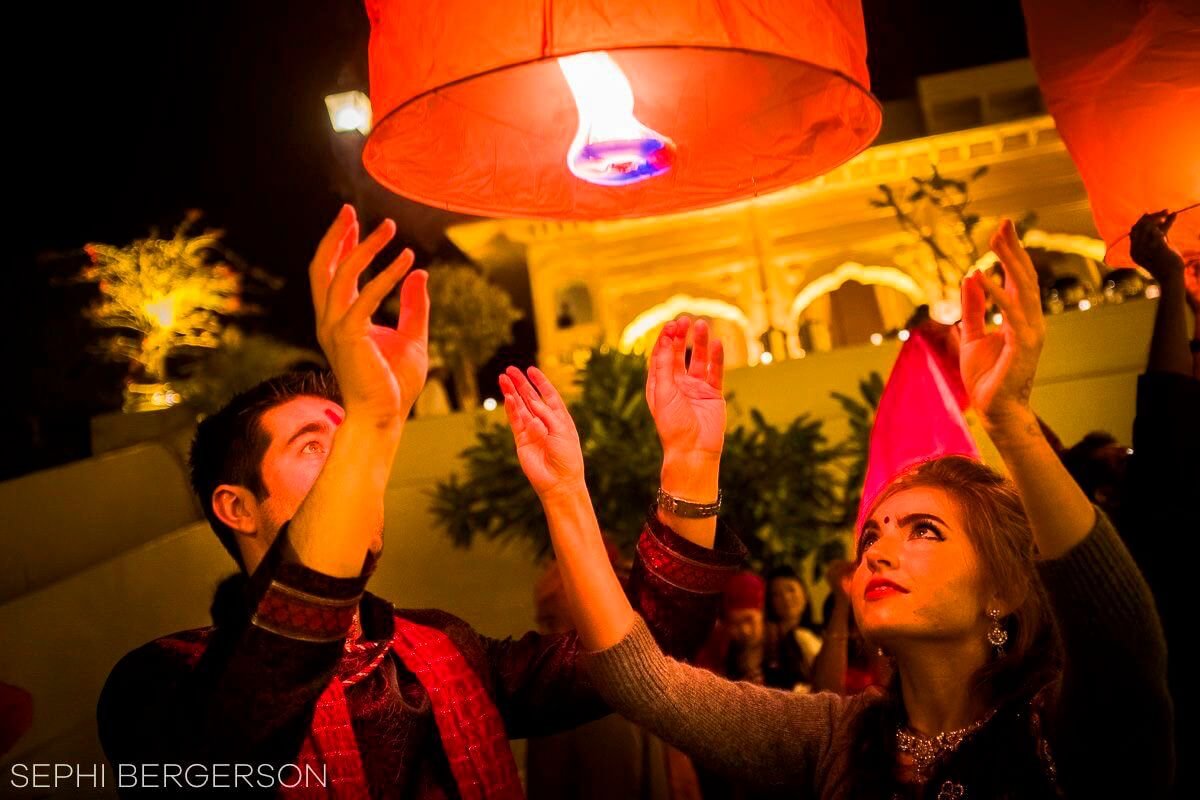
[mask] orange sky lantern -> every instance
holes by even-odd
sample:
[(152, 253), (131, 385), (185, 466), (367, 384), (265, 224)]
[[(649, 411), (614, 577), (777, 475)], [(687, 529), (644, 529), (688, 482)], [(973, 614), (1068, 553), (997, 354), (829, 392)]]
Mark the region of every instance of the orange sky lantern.
[(1085, 183), (1097, 229), (1109, 247), (1105, 260), (1112, 266), (1130, 266), (1128, 231), (1142, 213), (1164, 210), (1181, 211), (1169, 235), (1171, 244), (1190, 258), (1200, 258), (1200, 114), (1200, 2), (1188, 0), (1023, 0), (1031, 53), (1046, 103)]
[(449, 210), (494, 216), (569, 219), (633, 217), (694, 209), (759, 194), (821, 175), (864, 149), (878, 133), (882, 111), (869, 90), (862, 9), (858, 0), (504, 0), (366, 0), (371, 26), (370, 85), (374, 124), (363, 154), (366, 169), (383, 185), (405, 197)]

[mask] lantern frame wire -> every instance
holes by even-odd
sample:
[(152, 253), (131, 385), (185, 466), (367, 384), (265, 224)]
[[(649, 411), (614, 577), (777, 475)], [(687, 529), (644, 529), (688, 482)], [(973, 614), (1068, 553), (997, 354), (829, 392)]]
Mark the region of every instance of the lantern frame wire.
[[(1126, 257), (1130, 233), (1126, 232), (1108, 246), (1103, 261), (1110, 266), (1117, 266), (1133, 265), (1132, 256)], [(1172, 214), (1177, 217), (1186, 213), (1195, 212), (1200, 213), (1200, 201), (1174, 211), (1167, 211), (1168, 214)], [(1113, 259), (1122, 259), (1114, 264)], [(1169, 230), (1167, 237), (1169, 243)]]

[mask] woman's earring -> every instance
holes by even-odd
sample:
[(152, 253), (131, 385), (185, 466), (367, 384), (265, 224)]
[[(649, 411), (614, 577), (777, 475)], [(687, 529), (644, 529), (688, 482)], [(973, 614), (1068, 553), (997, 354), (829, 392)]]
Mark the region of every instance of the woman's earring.
[(1004, 651), (1004, 646), (1008, 640), (1008, 633), (1000, 622), (1001, 611), (994, 608), (988, 610), (987, 615), (992, 621), (992, 625), (987, 634), (987, 640), (996, 650), (998, 655), (1002, 655)]

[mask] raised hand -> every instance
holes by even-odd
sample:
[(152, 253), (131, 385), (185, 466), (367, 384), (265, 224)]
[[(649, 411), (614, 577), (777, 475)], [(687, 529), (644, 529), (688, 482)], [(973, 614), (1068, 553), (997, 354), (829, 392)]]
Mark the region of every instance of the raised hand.
[(849, 593), (849, 584), (856, 567), (854, 563), (847, 561), (836, 561), (829, 564), (826, 568), (826, 581), (832, 595), (843, 600), (848, 599)]
[(498, 379), (504, 398), (505, 408), (516, 445), (519, 462), (535, 491), (544, 502), (556, 496), (585, 491), (583, 458), (578, 434), (573, 421), (560, 395), (545, 375), (535, 367), (528, 369), (528, 379), (516, 367), (510, 367)]
[[(1005, 280), (1002, 288), (983, 272), (972, 273), (962, 284), (963, 317), (960, 350), (960, 372), (972, 404), (981, 415), (986, 429), (1004, 461), (1020, 495), (1040, 558), (1050, 560), (1059, 558), (1083, 541), (1096, 524), (1096, 511), (1051, 446), (1029, 404), (1037, 363), (1046, 336), (1036, 272), (1010, 221), (1004, 220), (990, 242), (1003, 267)], [(1004, 318), (999, 329), (989, 332), (985, 328), (986, 298), (990, 298), (999, 306)]]
[[(665, 325), (654, 346), (649, 363), (646, 396), (663, 447), (665, 460), (686, 455), (718, 459), (722, 450), (726, 424), (726, 403), (722, 392), (724, 355), (720, 339), (710, 339), (709, 325), (704, 319), (693, 322), (685, 315)], [(685, 352), (689, 329), (693, 330), (693, 348), (690, 364), (685, 364)]]
[(575, 624), (585, 647), (596, 650), (613, 646), (630, 630), (636, 616), (610, 562), (584, 480), (584, 465), (578, 434), (568, 411), (557, 390), (538, 368), (529, 368), (528, 378), (513, 366), (498, 378), (521, 466), (542, 503)]
[(414, 271), (404, 283), (400, 293), (401, 314), (396, 328), (372, 324), (371, 315), (411, 268), (414, 254), (407, 250), (359, 291), (358, 282), (361, 273), (394, 235), (395, 225), (388, 219), (360, 244), (358, 223), (353, 208), (345, 205), (321, 241), (308, 267), (318, 338), (341, 387), (346, 416), (336, 427), (333, 444), (316, 478), (291, 521), (287, 537), (300, 562), (311, 569), (336, 577), (360, 576), (366, 553), (380, 543), (384, 520), (383, 498), (407, 414), (424, 384), (427, 365), (426, 349), (429, 307), (425, 271)]
[(1175, 220), (1175, 215), (1162, 212), (1142, 215), (1130, 231), (1130, 252), (1134, 261), (1145, 269), (1160, 283), (1179, 279), (1184, 267), (1183, 258), (1171, 248), (1166, 238), (1168, 232)]
[(424, 385), (428, 366), (428, 333), (429, 299), (426, 288), (427, 272), (415, 269), (401, 286), (399, 319), (395, 328), (372, 323), (372, 314), (412, 267), (413, 251), (405, 249), (398, 258), (359, 290), (358, 281), (361, 274), (395, 234), (395, 224), (387, 219), (360, 244), (358, 223), (353, 207), (345, 205), (319, 244), (309, 268), (318, 339), (339, 382), (347, 414), (381, 426), (403, 423)]
[[(1037, 275), (1033, 264), (1018, 238), (1012, 222), (1005, 219), (991, 239), (991, 248), (1000, 259), (1005, 275), (1004, 287), (999, 285), (982, 271), (971, 274), (962, 284), (962, 302), (963, 316), (960, 349), (960, 371), (972, 405), (990, 427), (1013, 421), (1029, 422), (1029, 400), (1045, 333)], [(985, 319), (987, 308), (986, 297), (999, 305), (1004, 321), (997, 330), (987, 331)]]

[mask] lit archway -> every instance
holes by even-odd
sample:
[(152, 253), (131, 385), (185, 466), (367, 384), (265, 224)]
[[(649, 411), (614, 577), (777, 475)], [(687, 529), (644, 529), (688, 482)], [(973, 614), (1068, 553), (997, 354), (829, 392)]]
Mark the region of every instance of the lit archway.
[(794, 322), (813, 301), (824, 294), (834, 291), (847, 281), (853, 280), (863, 284), (887, 286), (900, 292), (912, 300), (916, 306), (929, 302), (929, 297), (916, 280), (898, 268), (879, 266), (866, 266), (856, 262), (846, 262), (830, 272), (820, 276), (806, 285), (794, 299), (790, 308), (788, 318)]
[[(747, 359), (756, 361), (762, 348), (753, 335), (749, 320), (741, 309), (730, 303), (712, 298), (699, 298), (679, 293), (639, 314), (622, 332), (618, 347), (625, 352), (644, 352), (648, 335), (681, 314), (706, 317), (716, 321), (724, 321), (741, 333)], [(737, 366), (734, 359), (729, 358), (734, 352), (728, 343), (727, 348), (727, 366)]]
[(850, 281), (865, 285), (883, 286), (897, 291), (917, 306), (930, 302), (929, 294), (913, 277), (898, 268), (875, 265), (864, 265), (857, 262), (846, 262), (833, 270), (818, 277), (806, 285), (792, 301), (788, 317), (787, 347), (792, 358), (803, 356), (806, 352), (801, 342), (800, 325), (805, 310), (820, 297), (834, 292)]
[[(1049, 251), (1073, 254), (1103, 265), (1107, 247), (1102, 239), (1081, 235), (1049, 232), (1037, 229), (1026, 230), (1021, 243), (1028, 248), (1036, 248)], [(983, 255), (973, 266), (971, 271), (989, 267), (996, 261), (996, 256), (990, 251)]]

